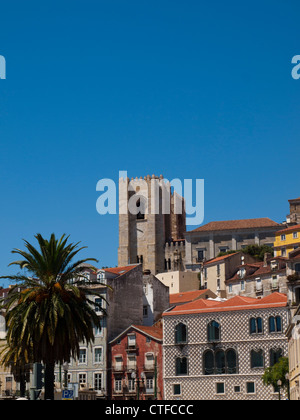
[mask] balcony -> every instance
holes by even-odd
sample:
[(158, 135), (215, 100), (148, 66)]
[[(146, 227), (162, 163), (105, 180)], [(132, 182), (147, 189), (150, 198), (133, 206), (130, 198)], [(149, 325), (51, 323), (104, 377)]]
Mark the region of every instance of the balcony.
[(145, 363), (144, 367), (144, 371), (149, 372), (153, 372), (155, 369), (155, 362), (153, 361), (151, 362), (149, 362)]
[(112, 366), (112, 368), (113, 372), (117, 373), (119, 372), (121, 373), (125, 371), (126, 370), (126, 366), (122, 363), (120, 364), (116, 364)]

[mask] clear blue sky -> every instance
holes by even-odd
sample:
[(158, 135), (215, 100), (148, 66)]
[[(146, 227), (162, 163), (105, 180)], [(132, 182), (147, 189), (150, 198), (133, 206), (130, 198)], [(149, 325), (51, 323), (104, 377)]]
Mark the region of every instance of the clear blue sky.
[(288, 199), (300, 196), (299, 170), (300, 134), (300, 82), (291, 78), (292, 57), (300, 52), (299, 0), (206, 1), (192, 0), (107, 0), (37, 1), (11, 0), (0, 4), (0, 52), (7, 60), (7, 80), (0, 80), (0, 191), (1, 195), (0, 222), (0, 274), (13, 272), (7, 265), (15, 258), (10, 252), (13, 247), (23, 247), (22, 238), (33, 241), (34, 234), (70, 234), (73, 241), (81, 241), (90, 248), (81, 255), (99, 258), (99, 266), (113, 266), (117, 264), (118, 216), (100, 216), (96, 211), (96, 182), (102, 178), (118, 179), (118, 170), (127, 170), (129, 176), (142, 176), (153, 173), (170, 178), (205, 178), (205, 221), (262, 217), (269, 217), (281, 223), (288, 212)]

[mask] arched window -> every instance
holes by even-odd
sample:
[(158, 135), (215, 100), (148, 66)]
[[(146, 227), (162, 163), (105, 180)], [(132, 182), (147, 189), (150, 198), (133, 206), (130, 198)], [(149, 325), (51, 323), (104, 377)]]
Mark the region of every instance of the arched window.
[(210, 375), (214, 374), (215, 368), (215, 357), (213, 351), (209, 350), (205, 352), (204, 357), (204, 375)]
[(216, 374), (224, 374), (225, 372), (225, 366), (226, 368), (225, 359), (225, 352), (222, 350), (217, 350), (215, 354)]
[(279, 362), (280, 358), (284, 357), (283, 356), (283, 350), (281, 349), (271, 349), (270, 352), (270, 366), (274, 366), (275, 364)]
[(230, 349), (226, 351), (226, 370), (228, 374), (233, 374), (237, 373), (237, 355), (235, 350), (231, 349)]
[(187, 327), (185, 324), (181, 323), (179, 323), (175, 328), (175, 343), (178, 344), (183, 344), (187, 342)]
[(187, 358), (185, 357), (181, 358), (176, 358), (176, 376), (187, 375), (188, 373), (188, 367)]
[(136, 216), (136, 217), (138, 220), (142, 220), (145, 219), (146, 207), (146, 201), (145, 197), (140, 196), (140, 199), (139, 197), (136, 203), (136, 206), (139, 210)]
[(263, 350), (259, 349), (260, 350), (251, 350), (251, 369), (258, 368), (263, 368), (264, 366), (264, 355)]
[(250, 321), (250, 334), (262, 334), (263, 330), (263, 327), (262, 318), (258, 317), (259, 318), (251, 318)]
[(282, 318), (279, 316), (273, 317), (275, 316), (271, 316), (269, 319), (269, 332), (272, 333), (282, 332)]
[(213, 350), (208, 350), (204, 352), (203, 359), (203, 369), (204, 375), (211, 375), (215, 374), (219, 375), (226, 374), (234, 374), (238, 373), (237, 360), (237, 352), (233, 349), (229, 349), (225, 351), (221, 349), (219, 349), (214, 352)]
[(208, 325), (207, 329), (208, 337), (208, 341), (211, 342), (220, 341), (220, 325), (219, 323), (215, 321), (211, 321)]

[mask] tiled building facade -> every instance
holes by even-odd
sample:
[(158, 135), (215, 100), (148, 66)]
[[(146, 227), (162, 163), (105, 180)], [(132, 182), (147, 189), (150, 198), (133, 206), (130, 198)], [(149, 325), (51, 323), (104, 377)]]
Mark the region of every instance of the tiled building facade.
[(169, 312), (164, 313), (164, 390), (166, 399), (199, 400), (267, 400), (278, 399), (278, 395), (271, 386), (264, 386), (261, 378), (265, 368), (276, 363), (279, 358), (288, 354), (287, 340), (284, 334), (288, 324), (288, 309), (286, 296), (278, 293), (274, 294), (261, 300), (248, 298), (236, 297), (224, 302), (199, 300), (186, 305), (180, 306)]

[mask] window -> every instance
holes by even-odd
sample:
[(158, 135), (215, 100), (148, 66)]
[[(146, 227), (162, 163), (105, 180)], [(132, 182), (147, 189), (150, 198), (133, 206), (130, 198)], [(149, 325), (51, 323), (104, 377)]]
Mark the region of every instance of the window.
[(134, 370), (136, 369), (136, 355), (128, 355), (127, 358), (127, 367), (129, 371), (131, 369)]
[(264, 366), (264, 355), (263, 350), (259, 349), (261, 350), (251, 350), (251, 369), (258, 368), (263, 368)]
[(250, 334), (262, 334), (263, 330), (262, 323), (262, 318), (258, 317), (259, 318), (251, 318), (250, 321)]
[(188, 373), (188, 371), (187, 358), (185, 357), (181, 358), (176, 358), (176, 376), (187, 375)]
[(136, 206), (139, 210), (136, 216), (137, 219), (140, 220), (144, 220), (145, 218), (146, 209), (147, 205), (146, 202), (146, 198), (141, 196), (140, 197), (136, 202)]
[(128, 378), (128, 388), (129, 392), (134, 392), (135, 390), (135, 379), (130, 376), (132, 375), (129, 375)]
[(240, 393), (241, 391), (241, 387), (239, 386), (234, 386), (234, 392), (236, 393)]
[(229, 293), (232, 293), (233, 289), (233, 285), (231, 284), (229, 284)]
[(100, 297), (96, 298), (95, 299), (95, 312), (98, 313), (102, 313), (102, 311), (103, 299)]
[(204, 375), (211, 375), (215, 374), (219, 375), (227, 373), (228, 374), (236, 374), (238, 370), (237, 367), (237, 352), (233, 349), (229, 349), (225, 351), (220, 349), (215, 351), (211, 350), (207, 350), (204, 354), (203, 361), (204, 359)]
[(287, 253), (286, 248), (282, 248), (281, 251), (281, 255), (282, 257), (286, 257)]
[(86, 364), (87, 362), (87, 349), (85, 348), (81, 348), (79, 352), (79, 364)]
[(136, 346), (136, 336), (135, 334), (131, 334), (129, 335), (128, 336), (128, 347), (135, 348)]
[(217, 350), (215, 354), (215, 363), (216, 373), (219, 374), (224, 374), (225, 372), (225, 352), (222, 350)]
[(241, 281), (241, 290), (244, 291), (245, 289), (245, 281)]
[(293, 235), (293, 239), (298, 239), (298, 232), (294, 232)]
[(220, 276), (220, 270), (221, 272), (220, 268), (220, 264), (218, 264), (217, 267), (217, 276)]
[(123, 369), (123, 360), (122, 356), (116, 356), (115, 359), (115, 370), (119, 371)]
[(285, 241), (286, 240), (286, 236), (287, 235), (283, 234), (281, 236), (281, 241)]
[(208, 325), (207, 329), (208, 335), (208, 341), (211, 342), (220, 341), (220, 325), (219, 323), (215, 321), (211, 321)]
[(87, 382), (87, 374), (85, 373), (79, 373), (78, 378), (79, 385), (80, 384), (85, 384), (86, 386)]
[(116, 378), (114, 384), (116, 385), (114, 386), (115, 392), (122, 392), (122, 379)]
[(176, 326), (175, 331), (175, 343), (178, 344), (186, 343), (187, 341), (187, 328), (185, 324), (181, 323), (180, 323)]
[(204, 355), (204, 374), (206, 375), (210, 375), (214, 374), (215, 368), (215, 364), (214, 355), (213, 351), (207, 351)]
[(101, 391), (102, 387), (102, 374), (100, 373), (94, 373), (94, 389), (97, 391)]
[(274, 366), (275, 364), (279, 362), (280, 358), (284, 357), (283, 356), (283, 350), (281, 349), (271, 349), (270, 352), (270, 366)]
[(222, 381), (222, 383), (216, 383), (216, 394), (225, 394), (225, 385)]
[(148, 316), (148, 305), (144, 305), (143, 308), (143, 318), (147, 318)]
[(230, 349), (226, 351), (226, 370), (228, 374), (233, 374), (237, 373), (237, 355), (235, 350), (231, 349)]
[(276, 316), (276, 317), (271, 316), (269, 319), (269, 332), (271, 333), (275, 333), (282, 332), (282, 319), (280, 316)]
[(253, 382), (247, 382), (246, 385), (246, 390), (247, 394), (254, 394), (255, 392), (255, 383)]
[(204, 260), (204, 250), (198, 250), (198, 255), (197, 259), (199, 263), (200, 262)]
[(277, 275), (273, 275), (272, 278), (272, 288), (274, 289), (278, 288), (278, 277)]
[(256, 278), (256, 291), (261, 291), (262, 289), (262, 282), (261, 278)]
[(295, 264), (295, 272), (300, 273), (300, 264), (298, 263), (299, 264)]
[(145, 369), (148, 370), (154, 369), (155, 365), (155, 361), (154, 354), (152, 353), (147, 353), (145, 357)]
[(94, 350), (94, 363), (101, 363), (102, 361), (102, 347), (95, 347)]
[(152, 376), (147, 376), (146, 379), (146, 393), (151, 394), (155, 393), (154, 392), (154, 380)]
[(173, 387), (173, 395), (181, 395), (181, 385), (179, 384), (174, 384)]

